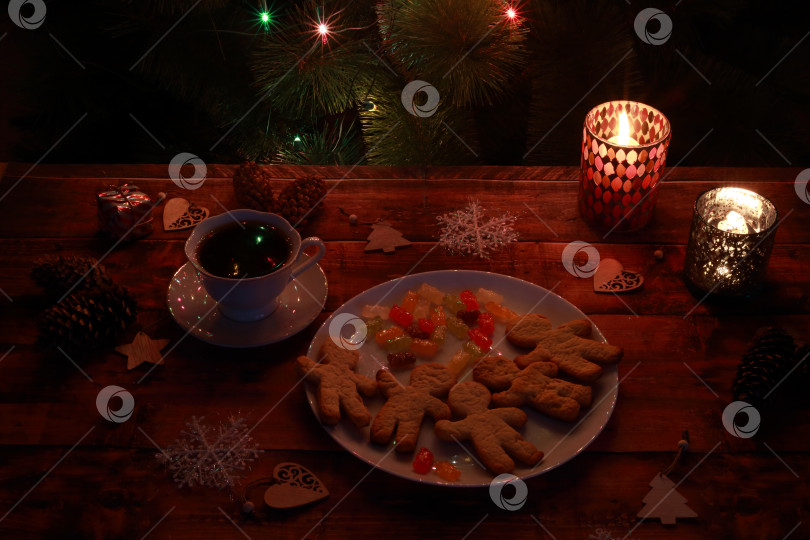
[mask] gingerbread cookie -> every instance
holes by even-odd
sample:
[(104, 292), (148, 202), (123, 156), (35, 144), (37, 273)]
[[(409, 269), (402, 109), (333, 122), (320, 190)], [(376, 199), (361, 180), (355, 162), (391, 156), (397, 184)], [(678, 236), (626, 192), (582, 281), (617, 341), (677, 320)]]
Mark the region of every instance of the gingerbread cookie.
[(438, 398), (446, 396), (456, 382), (455, 377), (445, 365), (433, 363), (416, 366), (411, 373), (409, 386), (402, 386), (388, 370), (379, 370), (376, 376), (380, 390), (388, 399), (376, 416), (371, 426), (370, 435), (373, 442), (384, 444), (389, 443), (395, 431), (396, 452), (412, 452), (415, 448), (423, 419), (426, 414), (435, 420), (450, 419), (450, 408)]
[[(490, 356), (483, 358), (477, 362), (473, 370), (473, 380), (484, 383), (491, 391), (502, 391), (508, 389), (517, 375), (521, 371), (515, 363), (498, 356)], [(538, 362), (542, 367), (543, 373), (549, 377), (555, 377), (558, 373), (557, 365), (551, 362)]]
[(581, 408), (590, 405), (592, 397), (591, 387), (576, 384), (550, 377), (548, 374), (553, 372), (545, 362), (534, 363), (519, 371), (513, 362), (504, 357), (489, 357), (484, 367), (473, 372), (474, 380), (494, 389), (503, 388), (503, 373), (515, 374), (507, 390), (492, 395), (492, 403), (497, 407), (519, 407), (527, 404), (546, 415), (565, 421), (575, 421)]
[(533, 351), (525, 355), (518, 356), (515, 360), (517, 366), (523, 368), (535, 362), (554, 362), (562, 372), (585, 382), (593, 382), (603, 374), (600, 364), (615, 364), (621, 360), (623, 353), (622, 348), (588, 339), (592, 330), (591, 322), (583, 319), (571, 321), (554, 329), (547, 318), (538, 314), (531, 314), (520, 317), (516, 317), (506, 324), (507, 340), (519, 347), (534, 347)]
[(514, 428), (521, 427), (527, 422), (527, 416), (523, 411), (512, 407), (488, 410), (491, 397), (489, 390), (481, 384), (473, 381), (468, 381), (456, 385), (450, 390), (448, 402), (453, 413), (463, 419), (457, 421), (441, 420), (436, 423), (434, 429), (438, 438), (447, 441), (471, 441), (479, 457), (486, 467), (496, 474), (511, 473), (515, 468), (514, 458), (527, 465), (534, 465), (543, 458), (543, 453), (524, 439)]
[(318, 399), (321, 420), (326, 424), (333, 425), (337, 424), (341, 417), (341, 410), (346, 413), (352, 422), (359, 427), (363, 427), (371, 423), (371, 415), (358, 392), (366, 396), (373, 396), (377, 390), (377, 382), (355, 372), (359, 356), (358, 351), (344, 349), (330, 339), (320, 348), (321, 362), (317, 363), (306, 356), (300, 356), (297, 360), (298, 372), (308, 381), (318, 385)]

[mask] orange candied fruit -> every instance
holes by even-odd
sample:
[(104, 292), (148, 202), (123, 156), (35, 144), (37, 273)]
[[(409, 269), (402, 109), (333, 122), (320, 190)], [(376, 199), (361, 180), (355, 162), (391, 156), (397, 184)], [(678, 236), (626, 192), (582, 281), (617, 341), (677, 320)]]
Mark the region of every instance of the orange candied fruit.
[(461, 474), (461, 470), (460, 470), (450, 463), (446, 461), (440, 461), (435, 463), (434, 468), (437, 474), (443, 479), (451, 482), (456, 481), (460, 478)]

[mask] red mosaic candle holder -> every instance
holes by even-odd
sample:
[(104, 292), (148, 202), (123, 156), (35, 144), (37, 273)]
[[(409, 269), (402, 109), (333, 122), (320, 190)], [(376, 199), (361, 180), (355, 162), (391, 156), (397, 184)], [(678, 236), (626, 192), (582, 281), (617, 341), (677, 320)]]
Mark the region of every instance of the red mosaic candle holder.
[[(612, 101), (595, 106), (586, 116), (584, 121), (579, 192), (579, 207), (581, 215), (588, 223), (618, 231), (631, 231), (642, 227), (649, 222), (657, 199), (658, 185), (662, 176), (671, 135), (671, 124), (660, 111), (646, 104), (629, 101)], [(629, 126), (629, 135), (636, 144), (610, 140), (619, 136), (620, 117), (626, 113)]]

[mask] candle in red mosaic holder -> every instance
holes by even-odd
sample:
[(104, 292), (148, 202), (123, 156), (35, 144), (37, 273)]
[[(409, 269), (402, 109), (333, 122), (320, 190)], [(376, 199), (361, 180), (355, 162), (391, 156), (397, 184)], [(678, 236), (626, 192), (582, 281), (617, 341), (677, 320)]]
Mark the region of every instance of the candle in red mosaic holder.
[(660, 111), (645, 104), (629, 101), (611, 101), (597, 106), (587, 114), (584, 122), (579, 191), (579, 207), (581, 215), (588, 223), (618, 231), (631, 231), (642, 227), (649, 222), (657, 197), (657, 188), (662, 176), (671, 135), (670, 123)]

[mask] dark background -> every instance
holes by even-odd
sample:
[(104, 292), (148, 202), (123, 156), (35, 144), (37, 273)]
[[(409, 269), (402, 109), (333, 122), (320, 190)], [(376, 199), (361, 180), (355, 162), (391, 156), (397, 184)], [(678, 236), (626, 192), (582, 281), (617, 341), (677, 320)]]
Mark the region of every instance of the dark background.
[[(462, 156), (464, 164), (578, 164), (583, 116), (592, 106), (610, 99), (635, 99), (655, 106), (666, 114), (673, 125), (670, 165), (717, 166), (801, 166), (810, 163), (810, 38), (810, 8), (807, 4), (743, 1), (626, 2), (622, 0), (559, 1), (540, 0), (526, 3), (520, 8), (531, 31), (526, 44), (530, 54), (524, 70), (497, 104), (468, 111), (475, 120), (480, 157)], [(46, 162), (167, 162), (180, 151), (192, 151), (208, 162), (237, 162), (247, 159), (274, 160), (274, 151), (257, 151), (242, 140), (265, 137), (262, 103), (224, 143), (209, 151), (236, 118), (244, 114), (261, 93), (249, 64), (252, 49), (263, 33), (256, 23), (257, 2), (221, 0), (217, 18), (198, 8), (186, 18), (132, 71), (128, 68), (180, 17), (186, 2), (150, 2), (165, 8), (145, 10), (139, 2), (50, 0), (44, 25), (33, 31), (12, 25), (5, 10), (0, 14), (0, 116), (0, 161), (37, 161), (86, 111), (87, 117), (45, 157)], [(634, 33), (633, 21), (639, 10), (654, 5), (673, 17), (672, 38), (662, 46), (645, 45)], [(631, 48), (631, 54), (600, 84), (599, 79)], [(276, 2), (277, 20), (283, 21), (289, 2)], [(526, 159), (522, 155), (551, 129), (551, 133)], [(165, 148), (157, 144), (129, 115), (134, 115)], [(57, 40), (84, 66), (84, 70), (58, 45)], [(183, 68), (167, 69), (167, 58)], [(575, 103), (593, 87), (593, 91), (575, 107)]]

